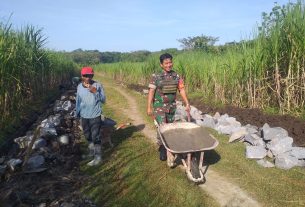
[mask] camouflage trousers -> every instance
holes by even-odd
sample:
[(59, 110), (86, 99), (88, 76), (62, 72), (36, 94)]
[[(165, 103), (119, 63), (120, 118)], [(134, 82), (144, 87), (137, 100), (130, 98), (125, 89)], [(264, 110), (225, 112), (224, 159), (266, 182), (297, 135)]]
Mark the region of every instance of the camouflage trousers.
[[(168, 123), (173, 123), (174, 121), (174, 119), (176, 108), (171, 108), (171, 110), (166, 109), (162, 107), (163, 108), (154, 108), (154, 115), (156, 120), (159, 125), (161, 124)], [(157, 143), (159, 146), (163, 145), (161, 141), (161, 138), (158, 132), (157, 133)]]
[(174, 115), (175, 117), (176, 108), (164, 109), (166, 108), (161, 107), (159, 108), (154, 108), (154, 114), (155, 118), (159, 125), (160, 124), (166, 123), (170, 123), (174, 122)]

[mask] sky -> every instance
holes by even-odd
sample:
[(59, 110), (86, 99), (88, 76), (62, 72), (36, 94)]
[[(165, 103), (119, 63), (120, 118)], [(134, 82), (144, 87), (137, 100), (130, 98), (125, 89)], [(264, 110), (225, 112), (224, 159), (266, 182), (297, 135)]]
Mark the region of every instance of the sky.
[[(53, 50), (60, 51), (71, 51), (77, 49), (106, 51), (129, 52), (140, 50), (158, 51), (168, 48), (175, 48), (182, 49), (181, 44), (178, 39), (203, 35), (217, 37), (219, 38), (218, 44), (252, 38), (255, 29), (261, 21), (262, 12), (270, 13), (275, 4), (275, 0), (177, 0), (173, 1), (167, 0), (93, 0), (0, 0), (0, 22), (5, 23), (10, 22), (16, 30), (28, 25), (32, 25), (38, 29), (42, 29), (42, 32), (47, 39), (46, 47)], [(282, 5), (287, 4), (290, 0), (277, 0), (277, 5)]]

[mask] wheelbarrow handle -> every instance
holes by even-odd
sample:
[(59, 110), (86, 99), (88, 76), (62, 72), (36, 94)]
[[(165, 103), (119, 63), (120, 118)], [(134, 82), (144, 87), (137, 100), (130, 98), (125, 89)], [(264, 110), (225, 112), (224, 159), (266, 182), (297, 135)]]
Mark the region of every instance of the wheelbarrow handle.
[(189, 111), (185, 111), (187, 112), (187, 118), (188, 120), (186, 121), (191, 122), (191, 116)]
[(157, 119), (153, 119), (154, 124), (158, 129), (159, 127), (159, 125), (157, 121), (155, 120)]
[(158, 129), (159, 125), (157, 121), (155, 116), (153, 115), (149, 116), (151, 117), (153, 121), (155, 126), (156, 126)]

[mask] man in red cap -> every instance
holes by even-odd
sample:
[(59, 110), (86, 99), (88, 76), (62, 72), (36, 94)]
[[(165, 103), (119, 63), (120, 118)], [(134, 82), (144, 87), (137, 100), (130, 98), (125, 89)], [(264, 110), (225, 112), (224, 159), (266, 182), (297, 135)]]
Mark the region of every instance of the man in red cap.
[(83, 129), (84, 137), (88, 140), (89, 144), (89, 152), (91, 151), (95, 158), (87, 164), (90, 166), (98, 165), (101, 161), (101, 119), (102, 109), (101, 104), (105, 102), (106, 99), (103, 87), (101, 84), (93, 80), (92, 79), (94, 75), (94, 70), (90, 67), (83, 67), (81, 71), (82, 81), (77, 87), (76, 106), (76, 116), (81, 118), (81, 124)]

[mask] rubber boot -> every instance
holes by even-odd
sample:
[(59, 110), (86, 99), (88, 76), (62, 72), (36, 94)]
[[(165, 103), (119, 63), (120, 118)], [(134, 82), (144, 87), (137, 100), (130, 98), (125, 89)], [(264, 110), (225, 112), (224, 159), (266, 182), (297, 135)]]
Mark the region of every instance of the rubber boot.
[(88, 163), (86, 164), (89, 166), (95, 166), (101, 163), (102, 162), (101, 151), (101, 145), (99, 144), (95, 144), (94, 147), (94, 159)]
[(90, 142), (92, 143), (89, 143), (88, 147), (89, 153), (88, 151), (88, 156), (93, 157), (94, 157), (95, 148), (94, 147), (94, 143)]
[(166, 161), (167, 159), (167, 151), (165, 147), (163, 146), (165, 145), (161, 145), (159, 146), (160, 158), (161, 161)]
[(88, 149), (87, 154), (82, 155), (83, 160), (84, 159), (93, 158), (94, 156), (94, 143), (90, 142), (88, 146)]

